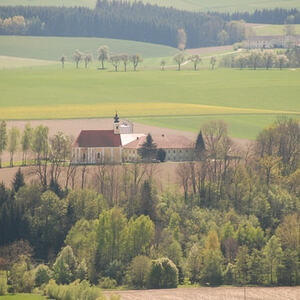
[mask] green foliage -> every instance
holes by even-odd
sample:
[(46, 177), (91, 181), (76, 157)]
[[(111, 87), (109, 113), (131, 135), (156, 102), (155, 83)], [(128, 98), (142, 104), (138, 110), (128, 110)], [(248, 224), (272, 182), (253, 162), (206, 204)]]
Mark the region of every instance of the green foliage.
[(157, 158), (160, 162), (164, 162), (166, 157), (166, 153), (165, 150), (164, 150), (160, 148), (160, 149), (157, 150)]
[(2, 274), (0, 274), (0, 296), (8, 294), (7, 293), (7, 280), (6, 275)]
[(154, 144), (153, 139), (150, 133), (149, 133), (146, 138), (146, 140), (138, 150), (138, 154), (140, 155), (142, 159), (148, 162), (149, 162), (156, 157), (157, 151), (157, 147), (155, 143)]
[(10, 279), (12, 288), (14, 292), (25, 292), (30, 293), (34, 287), (34, 275), (33, 271), (30, 271), (29, 268), (27, 258), (23, 256), (21, 256), (20, 260), (13, 264), (13, 265), (10, 272)]
[(72, 249), (70, 246), (66, 246), (66, 247), (62, 249), (62, 250), (58, 256), (53, 266), (54, 277), (57, 283), (60, 284), (68, 284), (74, 280), (76, 274), (77, 262)]
[(169, 259), (167, 258), (159, 258), (161, 259), (153, 260), (151, 264), (148, 282), (148, 286), (151, 288), (173, 288), (177, 287), (178, 283), (178, 270), (174, 263)]
[(129, 284), (135, 287), (142, 288), (146, 287), (149, 274), (151, 265), (151, 261), (148, 257), (144, 256), (136, 256), (131, 262), (126, 274), (127, 280)]
[(15, 175), (15, 176), (12, 183), (13, 188), (14, 192), (18, 192), (18, 191), (21, 187), (25, 185), (24, 176), (21, 170), (21, 168), (19, 168)]
[(49, 268), (48, 266), (41, 264), (40, 266), (39, 264), (35, 270), (35, 285), (38, 287), (42, 286), (40, 285), (46, 284), (48, 283), (52, 276), (52, 272)]
[(90, 284), (86, 281), (83, 281), (79, 283), (79, 281), (75, 281), (69, 285), (57, 285), (54, 280), (50, 280), (49, 284), (47, 285), (45, 289), (47, 294), (49, 298), (52, 298), (56, 300), (75, 300), (80, 299), (91, 300), (102, 299), (101, 291), (99, 288), (88, 285)]
[(108, 289), (112, 289), (116, 288), (117, 284), (116, 280), (114, 279), (109, 278), (111, 277), (102, 277), (102, 279), (101, 277), (99, 281), (99, 285), (101, 288)]

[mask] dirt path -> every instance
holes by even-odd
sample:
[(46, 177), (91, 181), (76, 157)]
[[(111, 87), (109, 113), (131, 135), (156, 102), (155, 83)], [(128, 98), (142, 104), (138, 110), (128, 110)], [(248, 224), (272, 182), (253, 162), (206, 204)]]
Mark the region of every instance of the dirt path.
[(150, 290), (142, 290), (138, 291), (134, 290), (124, 291), (119, 291), (103, 292), (107, 296), (114, 294), (120, 295), (122, 300), (141, 300), (139, 299), (148, 300), (193, 300), (239, 300), (243, 299), (252, 300), (296, 300), (300, 299), (300, 287), (279, 287), (269, 288), (247, 287), (244, 291), (244, 287), (218, 287), (214, 288), (205, 287), (201, 288), (186, 288), (172, 289)]

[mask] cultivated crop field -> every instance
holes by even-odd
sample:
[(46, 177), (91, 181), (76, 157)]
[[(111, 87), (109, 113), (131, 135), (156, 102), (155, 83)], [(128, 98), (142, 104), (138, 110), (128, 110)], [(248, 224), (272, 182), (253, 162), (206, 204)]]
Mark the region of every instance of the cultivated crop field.
[(59, 65), (29, 69), (0, 70), (0, 95), (1, 119), (53, 119), (110, 117), (116, 109), (123, 118), (131, 118), (140, 123), (197, 132), (201, 123), (210, 119), (224, 119), (229, 123), (231, 136), (253, 139), (262, 128), (272, 122), (277, 116), (284, 115), (296, 116), (300, 114), (300, 104), (299, 100), (300, 88), (299, 84), (300, 70), (259, 70), (255, 71), (251, 70), (220, 69), (214, 70), (202, 69), (196, 72), (192, 70), (184, 70), (180, 72), (173, 70), (160, 71), (156, 70), (120, 72), (114, 72), (110, 69), (101, 71), (92, 66), (90, 69), (78, 68), (70, 64), (63, 71)]
[[(215, 0), (213, 1), (207, 0), (141, 0), (146, 3), (156, 4), (162, 6), (172, 6), (178, 9), (189, 10), (193, 11), (197, 10), (202, 11), (220, 11), (224, 12), (247, 11), (253, 11), (256, 9), (271, 8), (275, 8), (279, 7), (284, 8), (299, 8), (300, 4), (298, 0), (266, 0), (262, 1), (258, 0)], [(97, 0), (0, 0), (0, 5), (31, 5), (38, 6), (36, 5), (49, 6), (84, 6), (94, 8)], [(136, 1), (134, 0), (128, 0), (131, 1)]]
[(186, 288), (178, 289), (156, 290), (134, 291), (105, 292), (105, 295), (116, 294), (121, 295), (121, 300), (138, 300), (142, 299), (147, 300), (183, 300), (187, 299), (192, 300), (239, 300), (243, 299), (252, 300), (294, 300), (299, 299), (300, 289), (299, 287), (287, 287), (265, 288), (247, 287), (246, 291), (241, 287), (219, 287), (215, 288)]

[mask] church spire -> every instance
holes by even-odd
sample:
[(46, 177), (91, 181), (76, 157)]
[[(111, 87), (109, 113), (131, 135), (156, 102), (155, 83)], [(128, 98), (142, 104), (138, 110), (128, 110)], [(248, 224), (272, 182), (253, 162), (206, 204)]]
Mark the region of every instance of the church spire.
[(114, 134), (120, 134), (120, 126), (118, 113), (116, 111), (116, 114), (114, 118)]
[(114, 118), (114, 123), (119, 123), (119, 117), (117, 111)]

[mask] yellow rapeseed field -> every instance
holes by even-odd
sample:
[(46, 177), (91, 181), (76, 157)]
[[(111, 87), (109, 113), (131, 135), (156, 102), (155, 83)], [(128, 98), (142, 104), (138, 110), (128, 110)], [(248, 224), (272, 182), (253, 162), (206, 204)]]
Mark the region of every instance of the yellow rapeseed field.
[(105, 103), (104, 104), (82, 105), (67, 105), (45, 106), (23, 106), (5, 107), (1, 108), (1, 118), (9, 120), (10, 119), (58, 119), (81, 118), (111, 117), (113, 111), (119, 111), (123, 117), (159, 116), (184, 116), (207, 115), (253, 114), (296, 114), (300, 112), (290, 111), (255, 109), (214, 106), (193, 104), (177, 103), (119, 103)]

